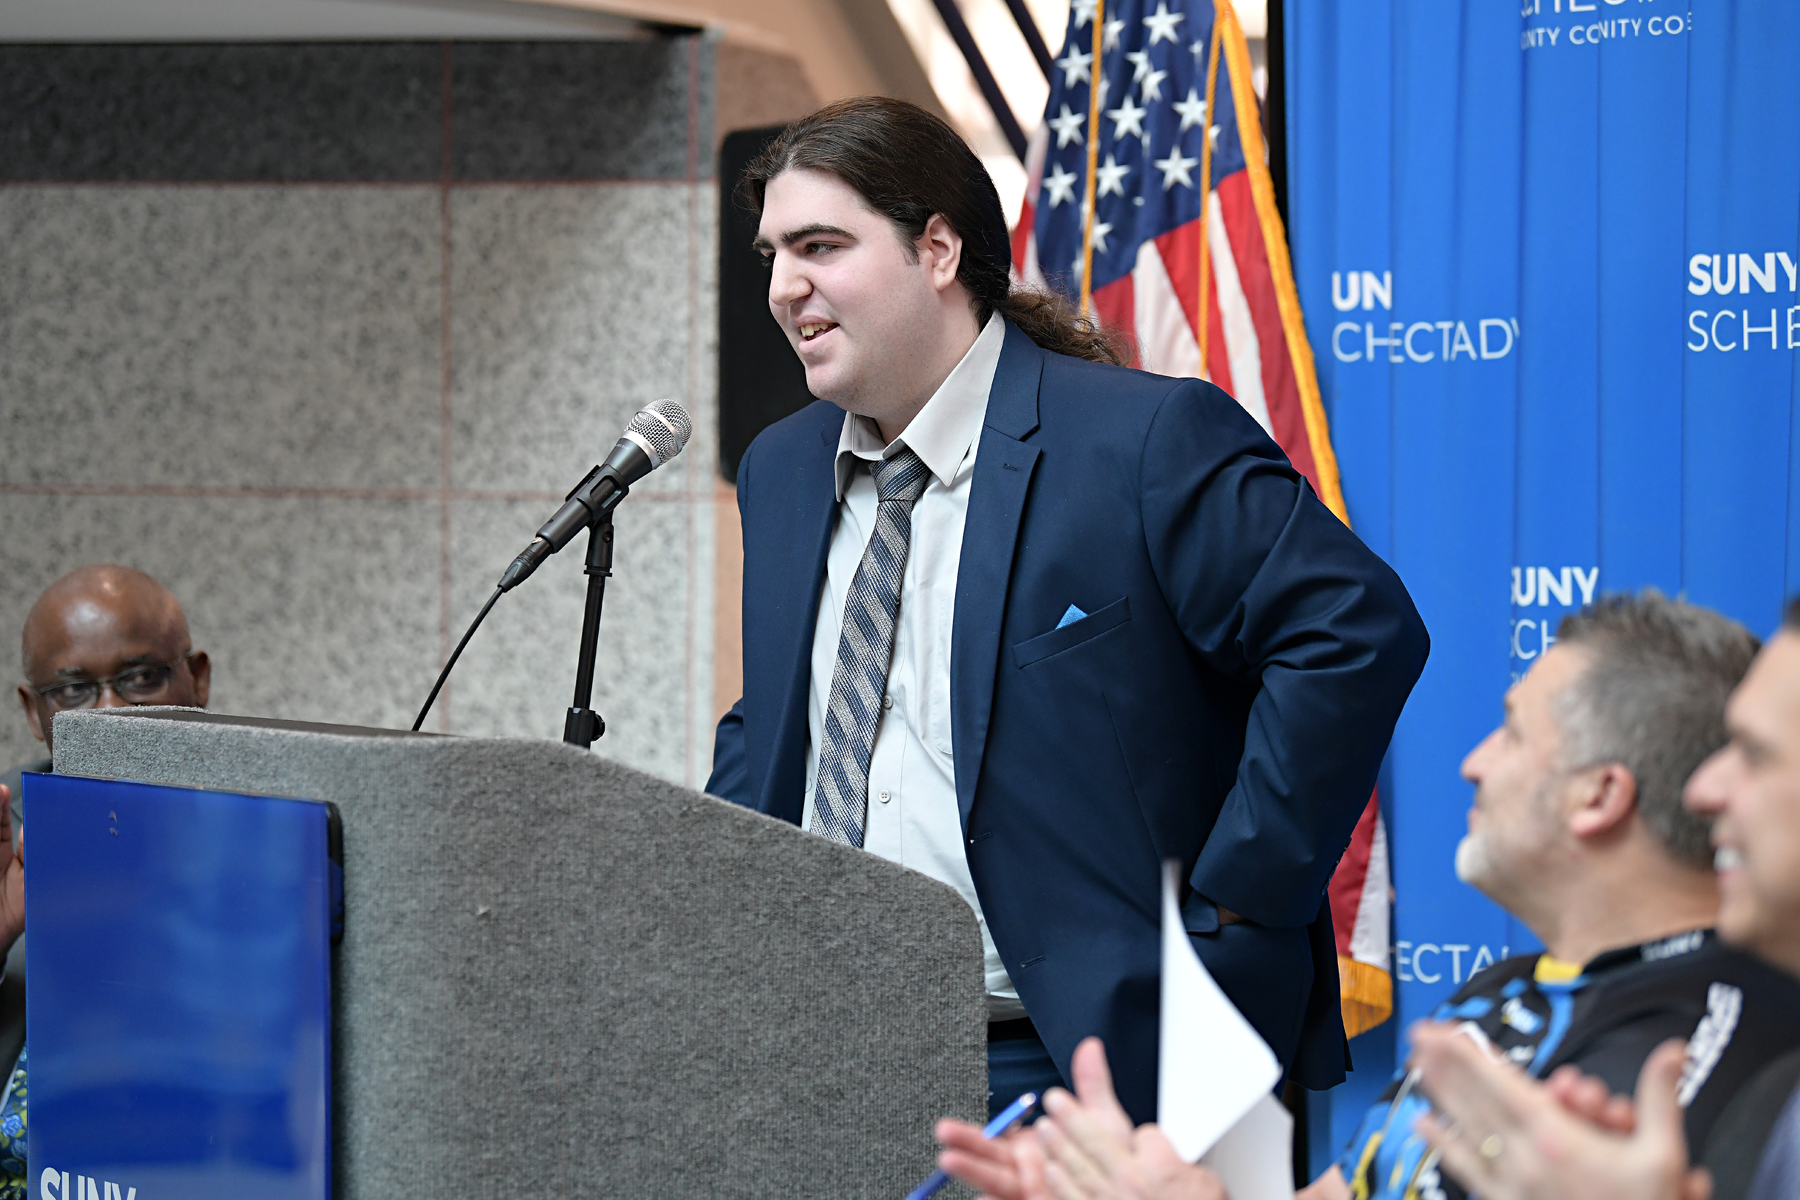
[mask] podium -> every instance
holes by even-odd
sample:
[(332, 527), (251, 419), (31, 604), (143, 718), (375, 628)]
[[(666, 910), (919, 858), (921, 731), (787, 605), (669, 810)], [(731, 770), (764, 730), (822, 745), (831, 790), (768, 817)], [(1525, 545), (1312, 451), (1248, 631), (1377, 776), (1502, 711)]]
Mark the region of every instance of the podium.
[(900, 1197), (933, 1167), (935, 1118), (983, 1119), (986, 1110), (985, 1009), (980, 935), (973, 913), (952, 890), (915, 872), (557, 742), (454, 737), (145, 708), (58, 713), (54, 734), (57, 773), (333, 802), (343, 822), (344, 933), (333, 959), (333, 1194), (341, 1200), (394, 1196)]

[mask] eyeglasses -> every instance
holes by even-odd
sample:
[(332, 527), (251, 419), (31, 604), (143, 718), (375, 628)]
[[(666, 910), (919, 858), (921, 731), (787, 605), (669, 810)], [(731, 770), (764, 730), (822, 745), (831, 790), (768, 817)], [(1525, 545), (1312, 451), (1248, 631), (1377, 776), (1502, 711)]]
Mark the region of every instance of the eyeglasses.
[(190, 651), (170, 663), (137, 665), (108, 679), (61, 682), (34, 688), (35, 692), (55, 709), (67, 710), (91, 707), (97, 703), (103, 688), (110, 688), (118, 698), (132, 705), (150, 704), (166, 696), (175, 668), (193, 657), (194, 652)]

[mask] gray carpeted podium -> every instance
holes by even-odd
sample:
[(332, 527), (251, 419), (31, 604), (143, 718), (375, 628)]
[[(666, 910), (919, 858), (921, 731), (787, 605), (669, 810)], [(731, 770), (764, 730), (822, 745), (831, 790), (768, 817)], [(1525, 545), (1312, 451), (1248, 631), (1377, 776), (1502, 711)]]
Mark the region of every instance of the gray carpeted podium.
[(985, 1014), (980, 936), (972, 913), (950, 888), (889, 863), (556, 742), (452, 737), (228, 717), (165, 708), (59, 713), (54, 758), (61, 773), (334, 801), (342, 812), (347, 922), (335, 969), (335, 1196), (345, 1197), (900, 1197), (932, 1168), (934, 1118), (985, 1116)]

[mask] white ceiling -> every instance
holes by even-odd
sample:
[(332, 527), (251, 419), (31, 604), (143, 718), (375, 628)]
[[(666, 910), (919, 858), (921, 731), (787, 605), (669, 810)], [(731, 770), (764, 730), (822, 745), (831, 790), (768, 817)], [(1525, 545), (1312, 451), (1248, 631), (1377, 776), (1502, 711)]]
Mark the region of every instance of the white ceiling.
[(1234, 0), (1234, 9), (1247, 38), (1267, 38), (1267, 5), (1270, 0)]
[(0, 42), (262, 41), (464, 39), (557, 39), (616, 40), (640, 36), (641, 26), (629, 19), (589, 10), (505, 0), (0, 0)]

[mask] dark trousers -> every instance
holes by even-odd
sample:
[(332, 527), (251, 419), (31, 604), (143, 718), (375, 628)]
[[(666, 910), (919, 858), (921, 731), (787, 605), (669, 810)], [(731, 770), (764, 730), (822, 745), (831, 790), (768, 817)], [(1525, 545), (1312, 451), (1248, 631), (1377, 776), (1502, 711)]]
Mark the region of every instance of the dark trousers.
[(1018, 1020), (990, 1024), (987, 1053), (989, 1088), (988, 1097), (989, 1119), (996, 1117), (1021, 1094), (1030, 1091), (1041, 1096), (1049, 1087), (1067, 1087), (1052, 1057), (1027, 1017)]

